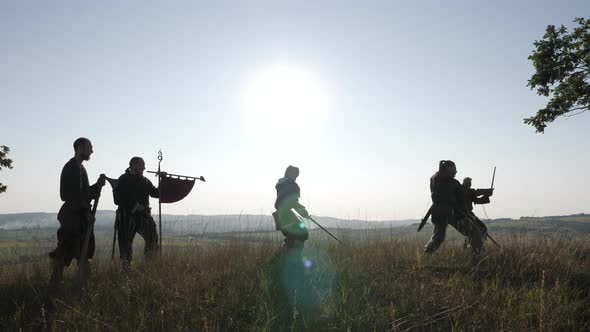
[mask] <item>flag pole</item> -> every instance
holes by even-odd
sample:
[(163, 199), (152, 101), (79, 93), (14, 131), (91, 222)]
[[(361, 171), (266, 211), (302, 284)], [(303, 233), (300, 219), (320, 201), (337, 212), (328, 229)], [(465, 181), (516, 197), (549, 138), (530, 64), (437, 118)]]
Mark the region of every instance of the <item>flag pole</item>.
[(162, 244), (163, 240), (162, 233), (162, 225), (161, 204), (161, 170), (160, 165), (163, 159), (162, 153), (160, 149), (158, 152), (158, 183), (158, 189), (159, 193), (158, 198), (158, 206), (159, 228), (159, 234), (160, 242), (159, 246), (160, 250), (159, 251), (161, 256), (162, 248)]

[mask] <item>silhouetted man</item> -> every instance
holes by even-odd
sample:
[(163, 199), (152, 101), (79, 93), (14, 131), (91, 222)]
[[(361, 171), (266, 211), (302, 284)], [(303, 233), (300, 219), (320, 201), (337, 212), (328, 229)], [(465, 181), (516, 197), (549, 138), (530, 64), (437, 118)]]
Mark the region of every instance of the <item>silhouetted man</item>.
[(298, 185), (295, 181), (299, 175), (299, 168), (292, 166), (288, 166), (285, 172), (285, 176), (279, 180), (275, 187), (277, 192), (277, 197), (274, 205), (277, 210), (273, 215), (277, 228), (285, 235), (284, 246), (288, 248), (300, 248), (304, 246), (304, 241), (308, 240), (308, 232), (305, 226), (299, 219), (292, 210), (293, 208), (301, 217), (308, 218), (309, 214), (303, 205), (299, 204), (300, 193), (300, 189)]
[(119, 207), (117, 211), (118, 238), (121, 260), (130, 266), (132, 259), (132, 245), (135, 234), (138, 233), (143, 237), (145, 242), (144, 253), (145, 257), (150, 257), (158, 250), (158, 236), (155, 222), (151, 215), (151, 209), (149, 205), (149, 197), (159, 198), (159, 189), (154, 187), (150, 180), (143, 176), (145, 168), (145, 161), (140, 157), (133, 157), (129, 163), (129, 167), (124, 174), (119, 177), (117, 185), (115, 189), (115, 194)]
[[(472, 189), (472, 180), (469, 176), (463, 179), (465, 211), (466, 210), (473, 223), (475, 223), (482, 233), (485, 234), (487, 233), (487, 227), (473, 212), (473, 204), (479, 204), (481, 205), (490, 203), (490, 198), (493, 194), (493, 188), (487, 189)], [(470, 246), (470, 241), (467, 237), (465, 240), (465, 247)], [(485, 235), (483, 239), (485, 240)]]
[[(94, 224), (95, 217), (91, 213), (91, 200), (97, 198), (100, 194), (101, 187), (105, 185), (105, 179), (102, 175), (95, 184), (90, 187), (87, 173), (82, 163), (89, 160), (93, 150), (92, 143), (86, 138), (78, 138), (73, 145), (75, 153), (74, 157), (65, 164), (62, 170), (60, 180), (60, 196), (63, 203), (57, 216), (60, 226), (57, 232), (57, 248), (48, 254), (52, 260), (52, 272), (50, 282), (51, 286), (56, 286), (61, 282), (64, 268), (70, 264), (73, 258), (79, 260), (85, 239), (85, 235), (89, 227)], [(90, 239), (88, 246), (87, 257), (79, 264), (82, 280), (85, 281), (90, 271), (89, 260), (94, 256), (95, 243), (93, 229), (90, 229)]]
[(465, 209), (468, 211), (473, 211), (473, 204), (481, 204), (481, 205), (490, 203), (490, 198), (493, 194), (493, 188), (489, 189), (475, 189), (471, 188), (472, 186), (472, 180), (470, 177), (466, 177), (463, 181), (464, 192), (465, 198), (464, 200), (465, 204)]
[(433, 204), (431, 209), (434, 228), (432, 237), (425, 247), (425, 253), (432, 253), (438, 249), (445, 239), (447, 225), (451, 225), (463, 235), (468, 237), (470, 241), (472, 249), (476, 254), (481, 252), (483, 245), (483, 234), (469, 218), (468, 212), (465, 208), (465, 197), (464, 188), (455, 178), (457, 171), (454, 162), (448, 160), (444, 160), (439, 162), (439, 170), (431, 177), (430, 182), (431, 197)]

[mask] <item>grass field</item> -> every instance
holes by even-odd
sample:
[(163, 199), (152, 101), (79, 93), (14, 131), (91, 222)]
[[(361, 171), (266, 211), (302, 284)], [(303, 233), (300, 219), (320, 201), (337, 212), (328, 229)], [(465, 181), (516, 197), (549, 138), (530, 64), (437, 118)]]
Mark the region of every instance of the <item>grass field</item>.
[[(428, 257), (422, 255), (423, 240), (395, 237), (376, 240), (349, 241), (351, 247), (344, 247), (312, 233), (312, 239), (302, 253), (289, 254), (278, 248), (278, 235), (271, 241), (255, 242), (251, 238), (238, 236), (224, 240), (169, 240), (162, 258), (149, 264), (139, 260), (129, 272), (105, 255), (100, 255), (93, 262), (93, 272), (87, 289), (80, 292), (75, 281), (76, 266), (69, 267), (62, 290), (52, 293), (47, 288), (49, 266), (46, 260), (16, 264), (2, 264), (0, 268), (0, 326), (2, 330), (93, 331), (212, 331), (216, 330), (255, 331), (302, 330), (319, 331), (431, 331), (435, 330), (554, 331), (586, 331), (590, 329), (590, 242), (587, 237), (565, 240), (541, 237), (503, 236), (499, 239), (503, 249), (493, 248), (490, 243), (485, 255), (475, 258), (452, 239), (435, 255)], [(134, 254), (140, 259), (140, 250)]]

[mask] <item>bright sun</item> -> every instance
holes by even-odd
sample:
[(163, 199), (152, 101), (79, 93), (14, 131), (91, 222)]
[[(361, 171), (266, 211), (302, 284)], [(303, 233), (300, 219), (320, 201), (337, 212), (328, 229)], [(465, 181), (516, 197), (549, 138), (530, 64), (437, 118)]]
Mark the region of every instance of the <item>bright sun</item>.
[(267, 132), (272, 131), (290, 129), (304, 129), (314, 123), (321, 121), (325, 111), (325, 99), (319, 83), (309, 72), (298, 68), (278, 65), (269, 68), (261, 73), (251, 81), (247, 87), (245, 95), (245, 115), (251, 129), (263, 129)]

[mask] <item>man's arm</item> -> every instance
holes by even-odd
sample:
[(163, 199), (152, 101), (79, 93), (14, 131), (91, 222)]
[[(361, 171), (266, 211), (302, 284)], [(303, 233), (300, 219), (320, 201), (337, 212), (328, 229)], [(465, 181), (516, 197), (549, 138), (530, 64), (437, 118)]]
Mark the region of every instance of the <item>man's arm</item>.
[(494, 188), (490, 188), (488, 189), (476, 189), (475, 192), (475, 196), (488, 196), (488, 197), (493, 195)]
[(298, 196), (294, 194), (292, 194), (284, 199), (281, 203), (279, 207), (281, 209), (286, 209), (290, 210), (293, 209), (300, 215), (305, 218), (309, 218), (309, 214), (305, 207), (298, 202)]
[(489, 197), (493, 195), (493, 188), (489, 189), (476, 189), (474, 192), (473, 203), (476, 204), (486, 204), (490, 203), (490, 199)]
[(490, 203), (490, 201), (489, 196), (482, 196), (480, 197), (474, 197), (472, 201), (473, 201), (474, 204), (486, 204)]
[(453, 193), (455, 197), (457, 207), (456, 205), (454, 208), (459, 210), (463, 212), (465, 209), (466, 204), (465, 199), (465, 188), (455, 179), (453, 179), (453, 184), (454, 188)]
[(100, 195), (101, 190), (104, 185), (105, 185), (106, 181), (106, 176), (102, 173), (97, 180), (95, 184), (94, 184), (89, 187), (89, 198), (92, 199), (97, 199)]
[(153, 197), (154, 198), (159, 198), (159, 188), (156, 188), (149, 179), (146, 178), (147, 185), (148, 189), (149, 196)]
[(125, 208), (123, 209), (132, 210), (136, 202), (132, 199), (131, 194), (130, 184), (127, 177), (123, 174), (119, 179), (117, 188), (118, 192), (119, 202), (119, 206)]
[(305, 218), (309, 218), (310, 216), (308, 212), (305, 207), (306, 206), (301, 205), (297, 200), (295, 203), (293, 208), (297, 211), (298, 214)]

